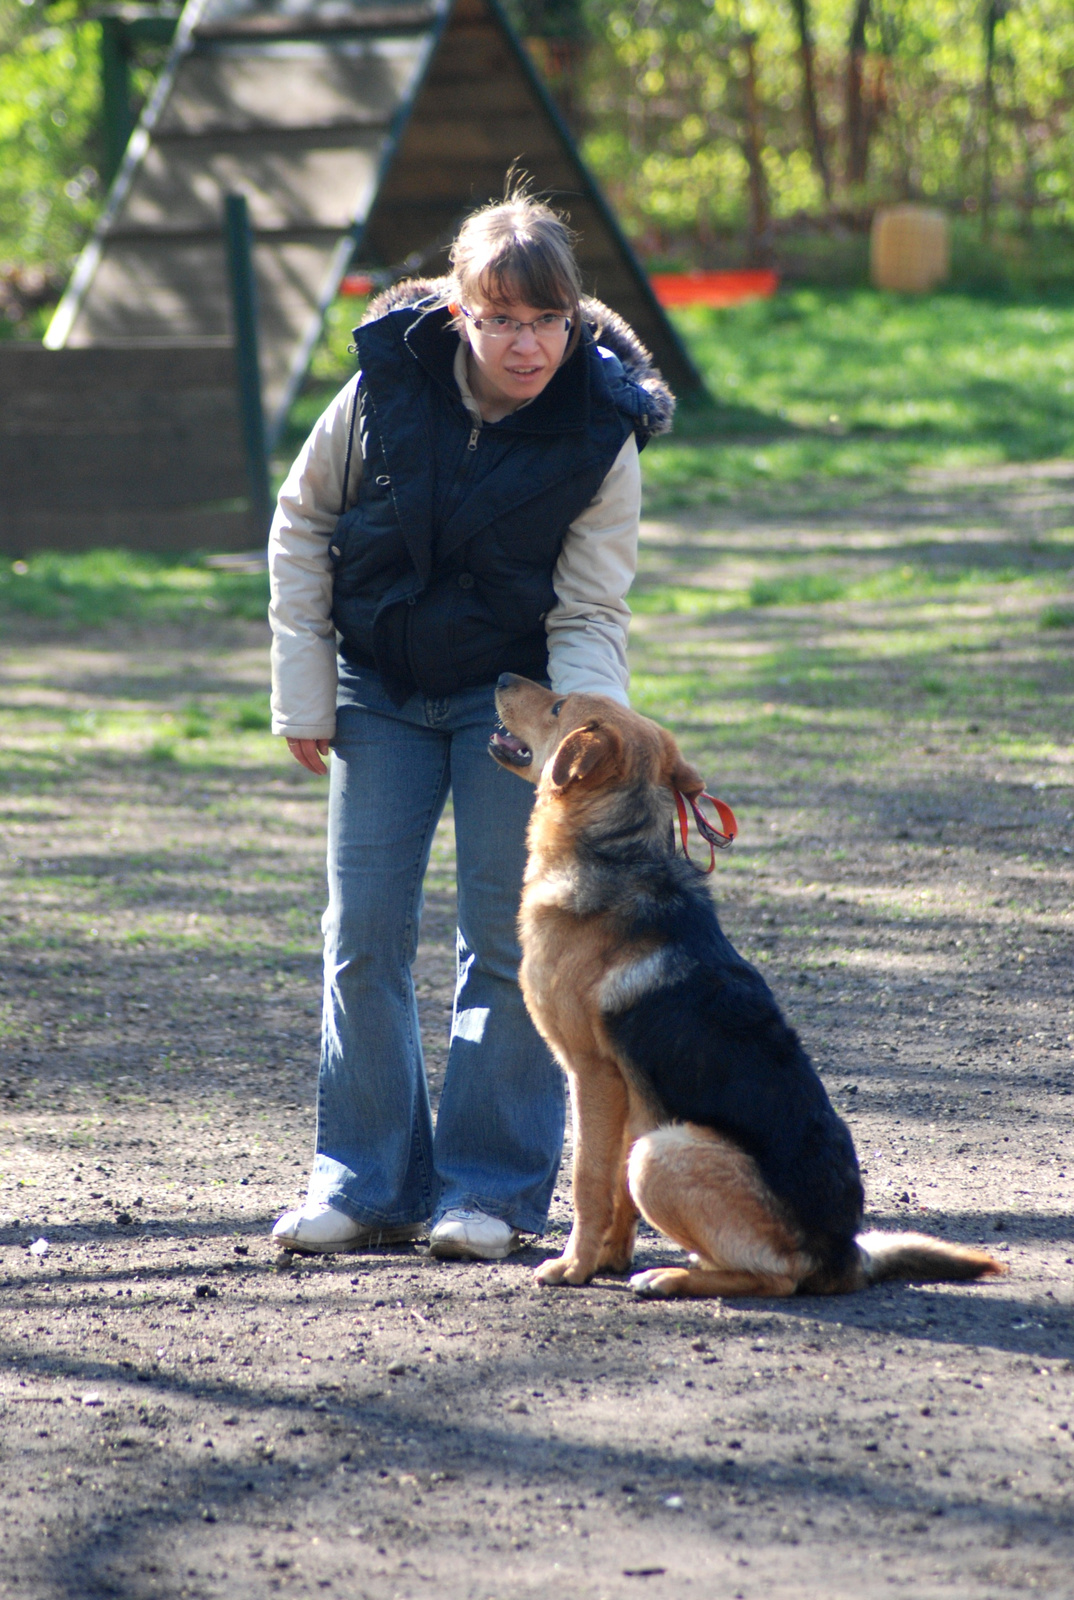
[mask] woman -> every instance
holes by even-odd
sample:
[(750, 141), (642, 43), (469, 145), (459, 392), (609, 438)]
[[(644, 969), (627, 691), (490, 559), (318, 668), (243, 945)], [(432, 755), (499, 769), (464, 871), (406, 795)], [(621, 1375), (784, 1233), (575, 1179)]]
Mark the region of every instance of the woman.
[[(308, 770), (322, 774), (331, 749), (324, 999), (316, 1151), (306, 1203), (279, 1219), (273, 1235), (285, 1248), (324, 1253), (415, 1240), (431, 1220), (430, 1249), (438, 1256), (498, 1260), (545, 1223), (563, 1141), (562, 1077), (530, 1023), (518, 988), (516, 927), (531, 791), (488, 758), (495, 680), (505, 670), (626, 701), (626, 594), (634, 574), (640, 497), (638, 444), (669, 426), (674, 401), (629, 328), (597, 302), (583, 301), (568, 228), (552, 210), (524, 194), (472, 214), (454, 242), (451, 279), (401, 284), (373, 303), (355, 336), (361, 371), (321, 417), (281, 490), (270, 541), (274, 729)], [(457, 983), (447, 1070), (434, 1134), (411, 976), (431, 838), (449, 792), (453, 795), (458, 887)]]

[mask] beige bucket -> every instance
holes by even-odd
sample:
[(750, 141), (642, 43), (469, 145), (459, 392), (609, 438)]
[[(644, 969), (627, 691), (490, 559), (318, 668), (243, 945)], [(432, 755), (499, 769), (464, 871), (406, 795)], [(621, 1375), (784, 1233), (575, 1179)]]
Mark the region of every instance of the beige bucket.
[(909, 293), (927, 293), (947, 278), (950, 264), (948, 224), (944, 213), (936, 209), (914, 204), (902, 204), (877, 210), (873, 221), (870, 245), (871, 278), (874, 286), (880, 289)]

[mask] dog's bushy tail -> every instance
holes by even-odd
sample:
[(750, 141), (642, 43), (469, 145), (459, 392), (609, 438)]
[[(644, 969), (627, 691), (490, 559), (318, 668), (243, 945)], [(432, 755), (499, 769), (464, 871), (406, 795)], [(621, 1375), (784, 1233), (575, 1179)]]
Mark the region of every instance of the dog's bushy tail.
[(953, 1244), (923, 1234), (870, 1232), (857, 1236), (856, 1242), (861, 1254), (863, 1273), (867, 1284), (893, 1280), (916, 1282), (963, 1281), (1006, 1274), (1008, 1268), (984, 1251)]

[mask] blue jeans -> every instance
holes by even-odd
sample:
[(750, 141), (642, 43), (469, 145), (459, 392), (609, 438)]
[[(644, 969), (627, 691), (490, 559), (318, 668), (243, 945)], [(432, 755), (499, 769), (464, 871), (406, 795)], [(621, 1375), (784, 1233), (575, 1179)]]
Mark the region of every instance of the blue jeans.
[[(309, 1193), (361, 1223), (418, 1223), (454, 1207), (477, 1208), (527, 1232), (543, 1230), (561, 1153), (565, 1110), (563, 1076), (529, 1019), (518, 984), (517, 915), (525, 856), (525, 830), (534, 794), (529, 784), (497, 766), (486, 751), (495, 712), (491, 685), (432, 701), (416, 694), (399, 709), (389, 699), (377, 674), (346, 668), (331, 761), (328, 831), (329, 904), (324, 917), (325, 973), (316, 1152)], [(447, 1068), (434, 1134), (411, 970), (417, 947), (423, 883), (434, 831), (450, 790), (453, 798), (457, 868), (457, 981)]]

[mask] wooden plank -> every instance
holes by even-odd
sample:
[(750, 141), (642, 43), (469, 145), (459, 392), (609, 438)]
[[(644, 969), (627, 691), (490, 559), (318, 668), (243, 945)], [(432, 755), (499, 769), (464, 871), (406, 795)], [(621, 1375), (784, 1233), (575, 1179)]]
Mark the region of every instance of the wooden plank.
[(391, 122), (371, 116), (363, 116), (359, 106), (351, 120), (318, 121), (314, 119), (300, 127), (292, 128), (275, 123), (189, 130), (176, 129), (154, 140), (155, 145), (166, 148), (205, 141), (239, 151), (259, 145), (268, 137), (274, 146), (286, 148), (289, 140), (298, 143), (319, 143), (327, 147), (343, 145), (350, 139), (372, 132), (383, 133), (391, 131)]
[[(440, 82), (451, 83), (483, 79), (491, 68), (499, 68), (510, 73), (513, 78), (521, 81), (521, 73), (515, 56), (500, 31), (487, 17), (479, 24), (468, 25), (460, 19), (457, 9), (439, 47), (431, 74)], [(532, 103), (532, 95), (526, 97)]]
[(320, 126), (354, 122), (356, 110), (377, 124), (388, 123), (410, 91), (422, 57), (423, 41), (378, 41), (333, 48), (316, 44), (220, 47), (210, 54), (190, 56), (182, 65), (172, 93), (154, 131), (154, 136), (228, 129)]
[(89, 409), (80, 416), (43, 418), (39, 430), (0, 434), (0, 470), (6, 510), (37, 505), (43, 509), (92, 510), (176, 507), (245, 495), (247, 479), (233, 391), (188, 391), (184, 391), (181, 403), (163, 393), (128, 394), (97, 413)]
[(234, 397), (228, 396), (229, 405), (203, 404), (198, 419), (175, 419), (172, 427), (153, 426), (121, 433), (73, 435), (21, 435), (16, 439), (0, 439), (0, 469), (4, 483), (4, 516), (32, 507), (64, 513), (172, 509), (246, 496), (248, 485), (245, 461), (234, 420)]
[(0, 509), (0, 553), (11, 558), (26, 557), (44, 550), (78, 551), (99, 548), (124, 548), (163, 553), (199, 551), (220, 553), (252, 550), (264, 546), (264, 530), (256, 527), (247, 509), (238, 507), (231, 509), (195, 508), (178, 511), (147, 511), (65, 512), (30, 510), (13, 513)]
[(364, 217), (372, 198), (386, 135), (366, 132), (334, 137), (313, 133), (278, 141), (268, 132), (251, 148), (244, 140), (235, 145), (219, 134), (182, 144), (150, 147), (133, 185), (121, 222), (124, 236), (138, 230), (167, 232), (196, 228), (220, 230), (225, 195), (232, 192), (246, 195), (253, 228), (266, 230), (313, 225), (344, 233), (355, 216)]
[(248, 488), (236, 400), (233, 351), (229, 348), (49, 351), (39, 347), (17, 352), (0, 347), (0, 516), (7, 526), (14, 517), (20, 528), (27, 515), (168, 509), (244, 497)]
[(452, 16), (452, 25), (460, 29), (474, 25), (486, 27), (490, 24), (490, 13), (484, 0), (455, 0)]
[(439, 77), (428, 82), (422, 90), (422, 121), (426, 116), (439, 122), (449, 121), (454, 117), (469, 115), (471, 97), (480, 105), (480, 115), (508, 115), (530, 110), (528, 103), (521, 98), (517, 79), (491, 71), (485, 78), (474, 80), (444, 82)]
[(97, 348), (50, 350), (39, 344), (0, 342), (0, 420), (8, 408), (22, 403), (28, 390), (51, 396), (50, 404), (57, 404), (65, 395), (88, 396), (105, 389), (136, 386), (150, 388), (159, 384), (163, 367), (167, 373), (167, 387), (173, 392), (192, 387), (224, 387), (234, 379), (234, 361), (229, 339), (195, 344), (163, 344), (149, 348)]
[(289, 8), (286, 14), (264, 11), (204, 21), (196, 30), (197, 39), (231, 39), (242, 40), (281, 37), (285, 38), (376, 32), (391, 33), (414, 29), (426, 30), (436, 22), (437, 12), (435, 6), (418, 4), (365, 7), (319, 13), (315, 8)]
[[(153, 433), (167, 434), (176, 429), (200, 428), (202, 415), (213, 414), (205, 426), (213, 430), (231, 422), (235, 408), (235, 378), (233, 353), (228, 351), (230, 369), (222, 383), (189, 385), (173, 389), (168, 386), (168, 369), (160, 367), (142, 381), (126, 384), (105, 381), (66, 390), (26, 386), (16, 394), (0, 395), (0, 440), (18, 440), (22, 435), (63, 439), (115, 437), (119, 439)], [(12, 481), (4, 474), (5, 490)]]
[(579, 199), (579, 186), (572, 182), (573, 174), (553, 157), (544, 157), (524, 146), (505, 144), (499, 154), (491, 151), (485, 157), (459, 161), (444, 156), (431, 171), (427, 158), (418, 154), (405, 148), (380, 192), (386, 202), (459, 200), (476, 204), (486, 197), (502, 196), (505, 176), (512, 162), (518, 159), (533, 176), (541, 192), (573, 193)]
[(444, 163), (446, 151), (450, 151), (450, 164), (453, 169), (472, 163), (502, 163), (504, 149), (513, 149), (529, 161), (562, 165), (559, 146), (545, 124), (540, 123), (530, 112), (516, 110), (479, 116), (436, 118), (429, 116), (411, 124), (404, 137), (403, 148), (408, 159)]

